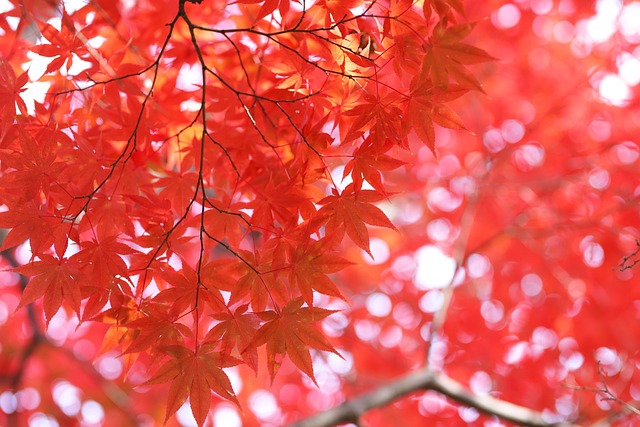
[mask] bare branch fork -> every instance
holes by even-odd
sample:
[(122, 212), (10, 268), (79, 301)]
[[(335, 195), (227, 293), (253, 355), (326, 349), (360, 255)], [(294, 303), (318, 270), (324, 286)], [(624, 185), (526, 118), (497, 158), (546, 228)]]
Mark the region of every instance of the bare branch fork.
[(625, 412), (632, 413), (640, 416), (640, 409), (628, 402), (624, 401), (618, 397), (616, 395), (609, 387), (605, 378), (607, 374), (603, 373), (601, 361), (597, 359), (598, 374), (601, 380), (600, 385), (595, 387), (582, 386), (567, 384), (565, 386), (574, 390), (579, 390), (593, 392), (600, 396), (601, 400), (614, 402), (621, 406)]
[(327, 427), (346, 422), (356, 422), (366, 412), (374, 408), (381, 407), (409, 394), (419, 391), (433, 390), (459, 403), (476, 409), (482, 412), (523, 426), (538, 427), (578, 427), (578, 425), (566, 422), (555, 423), (546, 421), (541, 413), (488, 395), (481, 395), (474, 393), (458, 382), (442, 373), (431, 370), (422, 370), (410, 374), (391, 382), (357, 398), (351, 399), (336, 407), (292, 424), (288, 427)]

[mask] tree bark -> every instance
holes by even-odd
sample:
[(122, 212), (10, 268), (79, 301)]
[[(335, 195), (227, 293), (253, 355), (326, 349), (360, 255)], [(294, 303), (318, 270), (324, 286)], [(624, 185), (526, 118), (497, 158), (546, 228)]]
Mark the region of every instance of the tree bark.
[(358, 419), (366, 412), (374, 408), (382, 407), (404, 396), (417, 391), (433, 390), (459, 403), (476, 409), (484, 413), (496, 416), (504, 420), (513, 422), (523, 426), (538, 427), (579, 427), (571, 423), (555, 423), (545, 421), (542, 413), (487, 395), (475, 394), (463, 385), (442, 373), (437, 373), (431, 370), (422, 370), (405, 376), (382, 386), (370, 392), (359, 397), (347, 400), (339, 406), (294, 423), (289, 427), (327, 427), (342, 423), (352, 422), (357, 423)]

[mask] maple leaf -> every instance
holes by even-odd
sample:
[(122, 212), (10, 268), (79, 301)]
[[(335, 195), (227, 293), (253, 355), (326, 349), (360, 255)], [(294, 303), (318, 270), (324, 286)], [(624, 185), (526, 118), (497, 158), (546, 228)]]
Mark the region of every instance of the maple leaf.
[(260, 269), (268, 270), (272, 268), (270, 263), (257, 259), (251, 252), (239, 250), (238, 255), (242, 256), (243, 261), (223, 259), (211, 261), (202, 267), (202, 277), (206, 285), (214, 286), (231, 294), (227, 305), (231, 306), (244, 301), (248, 298), (253, 309), (261, 311), (265, 309), (272, 295), (271, 290), (283, 285), (275, 283), (273, 275), (263, 275), (259, 274)]
[[(138, 302), (129, 296), (122, 293), (111, 292), (108, 299), (110, 308), (98, 314), (89, 320), (98, 321), (109, 325), (98, 354), (104, 354), (111, 350), (119, 348), (127, 348), (135, 339), (139, 335), (139, 331), (134, 328), (123, 326), (143, 316)], [(138, 358), (138, 354), (133, 353), (123, 354), (124, 373), (128, 372)], [(85, 318), (89, 318), (87, 307), (85, 307)]]
[(135, 236), (135, 229), (130, 214), (129, 210), (124, 198), (118, 197), (109, 197), (104, 195), (98, 194), (92, 200), (91, 206), (87, 210), (87, 214), (81, 222), (80, 228), (84, 230), (84, 228), (91, 229), (93, 224), (96, 224), (96, 234), (101, 237), (105, 237), (113, 235), (118, 230), (131, 237)]
[(345, 232), (351, 239), (357, 245), (370, 255), (369, 240), (369, 235), (366, 224), (397, 230), (384, 212), (371, 203), (384, 199), (384, 195), (372, 190), (360, 190), (356, 192), (353, 184), (349, 184), (341, 193), (334, 189), (333, 194), (317, 202), (324, 206), (319, 210), (316, 218), (312, 220), (313, 226), (318, 226), (326, 222), (326, 235), (340, 239)]
[(361, 102), (356, 106), (350, 110), (343, 112), (344, 116), (353, 116), (355, 117), (346, 135), (342, 139), (342, 143), (347, 143), (361, 136), (363, 128), (369, 130), (371, 139), (377, 144), (382, 145), (386, 139), (390, 139), (396, 142), (400, 142), (403, 138), (401, 121), (402, 115), (397, 99), (389, 94), (385, 96), (377, 95), (364, 94)]
[(255, 4), (259, 3), (264, 2), (254, 19), (254, 24), (260, 20), (273, 13), (277, 9), (279, 10), (280, 16), (284, 19), (289, 11), (291, 2), (288, 0), (237, 0), (237, 3), (244, 4)]
[(361, 145), (354, 150), (353, 158), (344, 166), (343, 179), (350, 174), (353, 180), (354, 190), (356, 192), (360, 191), (365, 180), (375, 189), (382, 194), (387, 194), (383, 184), (380, 171), (389, 171), (397, 168), (407, 163), (393, 158), (385, 154), (393, 145), (392, 143), (386, 143), (382, 147), (378, 148), (374, 146), (370, 138), (366, 138)]
[(274, 223), (286, 228), (295, 226), (297, 224), (299, 207), (304, 205), (309, 199), (303, 190), (298, 187), (292, 182), (286, 181), (276, 185), (272, 180), (269, 180), (256, 195), (255, 199), (249, 202), (237, 204), (240, 207), (244, 207), (253, 209), (253, 213), (251, 217), (252, 223), (256, 225), (260, 225), (268, 229), (273, 227)]
[(316, 384), (310, 352), (309, 348), (330, 352), (342, 357), (321, 333), (313, 323), (322, 320), (336, 311), (323, 309), (315, 307), (302, 307), (304, 302), (302, 298), (297, 298), (292, 300), (278, 313), (271, 311), (256, 313), (266, 323), (260, 327), (252, 344), (257, 347), (266, 343), (267, 357), (267, 364), (272, 382), (282, 363), (284, 356), (288, 355), (292, 362)]
[(329, 27), (332, 23), (336, 23), (354, 16), (351, 10), (361, 4), (361, 0), (319, 0), (313, 5), (319, 8), (320, 11), (319, 15), (324, 16), (324, 25)]
[(0, 123), (3, 134), (0, 134), (3, 138), (5, 132), (7, 131), (15, 116), (15, 105), (17, 105), (20, 112), (24, 116), (28, 115), (27, 106), (19, 94), (25, 90), (24, 86), (28, 81), (28, 76), (27, 72), (23, 72), (20, 76), (16, 77), (15, 72), (4, 56), (0, 53)]
[(249, 305), (245, 304), (237, 307), (233, 313), (229, 311), (212, 314), (213, 318), (219, 321), (205, 336), (205, 341), (220, 342), (221, 354), (230, 354), (235, 348), (239, 352), (242, 359), (250, 368), (257, 372), (258, 356), (257, 349), (252, 343), (256, 335), (256, 332), (260, 324), (260, 320), (255, 313), (247, 312)]
[(285, 19), (290, 7), (291, 2), (288, 0), (266, 0), (261, 8), (261, 9), (256, 18), (256, 21), (265, 17), (273, 12), (277, 9), (280, 13), (281, 19)]
[(47, 324), (57, 312), (64, 301), (68, 303), (80, 319), (80, 310), (81, 296), (80, 285), (77, 281), (78, 274), (76, 265), (67, 259), (59, 259), (49, 255), (41, 255), (40, 260), (33, 261), (29, 264), (15, 268), (12, 271), (32, 277), (23, 292), (22, 297), (15, 311), (43, 297), (44, 310)]
[(451, 129), (466, 130), (464, 124), (458, 115), (450, 108), (445, 105), (444, 102), (449, 102), (467, 93), (469, 90), (459, 85), (450, 85), (446, 91), (435, 87), (429, 82), (420, 85), (416, 84), (417, 78), (413, 83), (411, 95), (405, 111), (406, 120), (405, 127), (412, 126), (417, 135), (421, 138), (422, 142), (429, 148), (435, 157), (437, 157), (435, 150), (435, 135), (434, 122), (443, 127)]
[(31, 201), (20, 204), (14, 210), (10, 211), (0, 212), (0, 228), (6, 228), (11, 229), (5, 237), (0, 250), (4, 250), (18, 245), (28, 240), (32, 253), (39, 255), (50, 249), (53, 245), (58, 256), (62, 257), (67, 248), (68, 240), (67, 234), (68, 226), (56, 218), (47, 213), (44, 206), (37, 206)]
[(195, 270), (184, 262), (181, 270), (177, 271), (168, 265), (163, 265), (159, 276), (171, 286), (161, 290), (153, 300), (160, 303), (171, 303), (172, 309), (177, 314), (181, 314), (186, 310), (191, 310), (203, 303), (205, 303), (216, 310), (226, 310), (226, 306), (223, 298), (218, 289), (213, 288), (211, 283), (207, 288), (199, 279), (198, 274)]
[[(238, 247), (242, 239), (248, 231), (249, 217), (243, 212), (232, 209), (222, 209), (217, 206), (227, 206), (231, 204), (229, 200), (221, 201), (217, 201), (208, 199), (206, 203), (214, 209), (209, 209), (204, 212), (204, 225), (205, 229), (210, 236), (225, 238), (228, 243), (233, 247)], [(192, 222), (199, 224), (201, 220), (200, 215), (196, 215)]]
[(446, 18), (451, 21), (455, 22), (454, 10), (461, 15), (465, 15), (463, 1), (461, 0), (425, 0), (423, 7), (424, 15), (427, 20), (429, 20), (431, 16), (431, 8), (435, 9), (438, 14), (441, 18)]
[(81, 250), (72, 256), (71, 259), (84, 266), (85, 269), (90, 271), (92, 276), (99, 282), (105, 279), (110, 280), (113, 276), (128, 277), (128, 268), (121, 255), (128, 255), (138, 252), (120, 241), (118, 236), (110, 236), (101, 239), (81, 242), (79, 244)]
[(140, 245), (144, 247), (152, 247), (160, 241), (162, 237), (173, 225), (173, 213), (171, 203), (168, 199), (161, 198), (156, 194), (152, 192), (145, 192), (145, 196), (137, 195), (128, 195), (124, 198), (127, 202), (127, 208), (130, 209), (130, 217), (136, 219), (149, 235), (139, 238)]
[(83, 287), (83, 299), (87, 298), (83, 308), (83, 315), (82, 320), (98, 320), (96, 318), (107, 303), (110, 302), (113, 306), (113, 299), (117, 296), (126, 295), (131, 298), (133, 294), (131, 287), (131, 283), (123, 278), (114, 276), (109, 279), (97, 279), (91, 276), (92, 271), (87, 274), (86, 266), (80, 266), (83, 274), (82, 278), (85, 280), (91, 280), (89, 285)]
[(61, 29), (60, 31), (50, 24), (45, 23), (41, 30), (42, 37), (50, 42), (50, 44), (40, 44), (32, 47), (31, 51), (41, 56), (54, 58), (47, 66), (46, 73), (54, 72), (59, 69), (66, 63), (67, 69), (71, 68), (73, 61), (73, 54), (80, 56), (84, 56), (88, 51), (75, 29), (70, 29), (66, 23), (69, 17), (63, 7), (63, 13)]
[(435, 87), (447, 89), (450, 77), (464, 88), (477, 90), (484, 93), (482, 87), (475, 76), (464, 67), (465, 64), (474, 64), (494, 60), (496, 59), (483, 50), (471, 45), (459, 42), (471, 32), (476, 24), (466, 23), (447, 27), (446, 20), (442, 20), (434, 28), (430, 43), (423, 60), (420, 76), (421, 81), (425, 81), (429, 76)]
[(280, 79), (276, 87), (290, 90), (295, 93), (306, 94), (309, 92), (308, 88), (311, 75), (317, 71), (316, 67), (304, 61), (297, 56), (292, 55), (285, 52), (280, 60), (266, 63), (265, 65)]
[(170, 314), (171, 310), (161, 304), (145, 304), (145, 312), (149, 314), (127, 323), (125, 327), (134, 329), (138, 332), (129, 343), (128, 347), (123, 352), (123, 354), (141, 352), (150, 348), (152, 349), (170, 345), (179, 344), (182, 342), (182, 337), (193, 337), (193, 333), (189, 327), (176, 321), (176, 318)]
[(167, 171), (167, 176), (158, 179), (157, 183), (160, 187), (164, 187), (159, 194), (160, 197), (169, 199), (175, 211), (180, 213), (184, 213), (191, 203), (190, 203), (194, 195), (198, 178), (197, 174), (192, 172), (182, 173)]
[(231, 367), (241, 362), (237, 359), (214, 351), (214, 345), (206, 343), (197, 348), (195, 352), (183, 346), (175, 345), (163, 347), (159, 349), (172, 358), (162, 366), (145, 384), (153, 384), (171, 381), (167, 399), (165, 422), (189, 399), (192, 412), (199, 426), (204, 425), (211, 403), (211, 391), (239, 406), (239, 404), (229, 379), (222, 368)]
[(335, 284), (327, 275), (341, 270), (353, 264), (353, 263), (339, 256), (326, 252), (325, 246), (328, 241), (327, 238), (314, 243), (308, 247), (298, 245), (289, 248), (290, 266), (289, 279), (291, 287), (296, 286), (299, 290), (303, 299), (309, 306), (313, 306), (313, 290), (323, 294), (337, 297), (346, 300)]
[(33, 136), (20, 127), (17, 137), (19, 144), (19, 149), (14, 150), (3, 159), (7, 166), (14, 170), (0, 176), (0, 186), (12, 192), (19, 190), (25, 200), (33, 197), (41, 192), (48, 197), (50, 188), (54, 181), (52, 177), (57, 176), (63, 167), (63, 163), (56, 160), (58, 148), (54, 133), (43, 132)]

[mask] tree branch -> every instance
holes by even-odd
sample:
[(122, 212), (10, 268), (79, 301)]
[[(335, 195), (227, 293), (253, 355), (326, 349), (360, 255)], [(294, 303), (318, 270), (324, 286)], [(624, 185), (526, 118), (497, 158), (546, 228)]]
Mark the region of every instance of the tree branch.
[(327, 427), (341, 423), (357, 421), (359, 417), (369, 410), (374, 408), (381, 407), (409, 394), (417, 391), (432, 390), (438, 392), (459, 403), (476, 409), (480, 411), (523, 426), (538, 427), (578, 427), (571, 423), (553, 423), (545, 421), (541, 413), (488, 395), (479, 395), (472, 392), (463, 385), (442, 373), (437, 373), (431, 370), (422, 370), (408, 375), (382, 386), (375, 390), (356, 398), (349, 400), (334, 408), (320, 413), (292, 424), (290, 427)]

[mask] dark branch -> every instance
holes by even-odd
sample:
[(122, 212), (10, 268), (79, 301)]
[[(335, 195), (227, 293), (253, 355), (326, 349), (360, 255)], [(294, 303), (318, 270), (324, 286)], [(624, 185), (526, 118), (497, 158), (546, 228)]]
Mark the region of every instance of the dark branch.
[(295, 423), (289, 427), (327, 427), (346, 422), (355, 422), (366, 412), (374, 408), (382, 407), (402, 397), (418, 391), (433, 390), (459, 403), (476, 409), (480, 411), (523, 426), (538, 427), (579, 427), (571, 423), (555, 423), (546, 421), (541, 413), (488, 395), (479, 395), (472, 392), (461, 384), (444, 374), (428, 370), (423, 370), (411, 374), (382, 386), (371, 392), (356, 398), (348, 400), (339, 406)]

